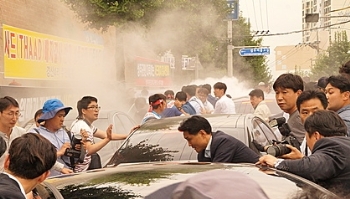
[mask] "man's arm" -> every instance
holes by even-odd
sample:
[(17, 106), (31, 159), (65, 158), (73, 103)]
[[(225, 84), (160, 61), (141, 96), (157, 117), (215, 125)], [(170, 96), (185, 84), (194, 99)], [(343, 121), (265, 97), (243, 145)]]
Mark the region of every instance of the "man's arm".
[[(345, 166), (343, 163), (345, 163), (345, 159), (339, 162), (332, 157), (328, 155), (324, 154), (312, 154), (311, 156), (305, 157), (299, 160), (285, 160), (280, 163), (276, 168), (282, 170), (290, 172), (310, 180), (314, 182), (319, 182), (317, 181), (329, 179), (337, 175)], [(325, 166), (319, 166), (323, 164)]]
[[(93, 144), (90, 140), (88, 140), (83, 143), (85, 148), (87, 152), (87, 155), (91, 155), (91, 154), (95, 153), (101, 149), (107, 144), (109, 143), (109, 142), (112, 138), (112, 125), (111, 125), (107, 128), (106, 132), (100, 131), (104, 133), (103, 134), (101, 133), (96, 135), (97, 132), (98, 134), (98, 131), (94, 133), (94, 137), (98, 137), (102, 139), (100, 142), (96, 143)], [(100, 136), (102, 137), (99, 137)]]
[[(139, 128), (140, 128), (140, 125), (136, 125), (138, 126), (133, 127), (128, 134), (120, 134), (112, 133), (111, 135), (111, 139), (114, 140), (122, 140), (126, 139), (128, 135)], [(98, 130), (94, 133), (94, 137), (99, 137), (97, 138), (103, 139), (107, 137), (106, 131), (103, 131), (99, 129), (96, 129)]]
[(303, 177), (312, 181), (317, 182), (321, 180), (325, 180), (333, 177), (337, 175), (345, 168), (346, 160), (346, 156), (347, 152), (336, 142), (326, 139), (328, 138), (323, 138), (316, 142), (314, 152), (313, 154), (307, 157), (297, 160), (285, 160), (280, 163), (276, 168), (290, 172)]

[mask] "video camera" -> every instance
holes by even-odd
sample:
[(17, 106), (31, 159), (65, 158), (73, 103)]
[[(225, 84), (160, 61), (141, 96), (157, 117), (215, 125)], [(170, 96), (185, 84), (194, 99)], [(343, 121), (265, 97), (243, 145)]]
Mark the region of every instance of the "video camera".
[[(72, 148), (67, 148), (64, 154), (64, 155), (69, 157), (72, 158), (78, 159), (78, 161), (76, 162), (82, 163), (84, 160), (86, 152), (84, 148), (84, 147), (81, 146), (81, 141), (82, 139), (80, 135), (73, 135), (71, 140), (71, 144)], [(80, 145), (80, 150), (77, 150), (76, 147), (78, 145)]]
[(270, 121), (269, 124), (272, 128), (273, 127), (277, 126), (279, 131), (280, 131), (281, 135), (285, 137), (289, 136), (291, 131), (289, 126), (287, 122), (286, 124), (286, 119), (283, 117), (278, 117), (280, 118), (275, 118)]
[(6, 142), (3, 138), (3, 137), (0, 136), (0, 158), (6, 151), (7, 147), (7, 143)]
[(300, 144), (298, 140), (292, 135), (290, 134), (291, 130), (289, 126), (284, 117), (279, 117), (281, 118), (276, 118), (272, 119), (269, 123), (271, 127), (273, 127), (277, 126), (278, 129), (283, 137), (282, 136), (282, 141), (277, 141), (273, 140), (273, 145), (269, 146), (266, 150), (267, 154), (274, 155), (272, 156), (278, 157), (291, 152), (291, 150), (285, 145), (287, 144), (291, 145), (295, 147), (299, 150), (300, 150)]

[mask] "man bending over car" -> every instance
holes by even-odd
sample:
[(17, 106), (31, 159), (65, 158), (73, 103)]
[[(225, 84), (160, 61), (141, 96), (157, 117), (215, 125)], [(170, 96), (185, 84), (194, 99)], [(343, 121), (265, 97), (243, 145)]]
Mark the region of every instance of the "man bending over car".
[(193, 116), (186, 119), (182, 122), (178, 128), (179, 131), (183, 132), (183, 136), (187, 141), (190, 146), (198, 153), (197, 157), (199, 162), (215, 162), (238, 163), (255, 163), (259, 158), (258, 154), (257, 154), (243, 143), (237, 139), (221, 131), (213, 132), (211, 126), (208, 121), (204, 118), (200, 116)]

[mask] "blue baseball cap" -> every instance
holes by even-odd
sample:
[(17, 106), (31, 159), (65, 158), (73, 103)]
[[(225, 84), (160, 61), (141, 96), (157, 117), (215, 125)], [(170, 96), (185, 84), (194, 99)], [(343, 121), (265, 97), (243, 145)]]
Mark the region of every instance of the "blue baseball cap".
[(38, 119), (39, 124), (40, 123), (46, 120), (52, 119), (59, 111), (63, 110), (65, 111), (65, 115), (67, 115), (72, 108), (73, 107), (68, 107), (64, 106), (62, 102), (58, 99), (50, 99), (45, 102), (42, 110), (43, 112), (42, 116)]

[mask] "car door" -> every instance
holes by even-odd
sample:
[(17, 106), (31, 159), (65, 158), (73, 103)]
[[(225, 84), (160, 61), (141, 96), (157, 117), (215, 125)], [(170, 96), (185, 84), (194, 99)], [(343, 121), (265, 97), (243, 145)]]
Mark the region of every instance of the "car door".
[(251, 120), (250, 125), (247, 126), (247, 130), (249, 131), (250, 138), (250, 148), (251, 148), (256, 151), (260, 151), (257, 149), (260, 148), (256, 145), (259, 145), (263, 147), (272, 144), (273, 140), (278, 140), (276, 136), (272, 130), (269, 126), (269, 125), (264, 122), (261, 118), (257, 117), (253, 117)]

